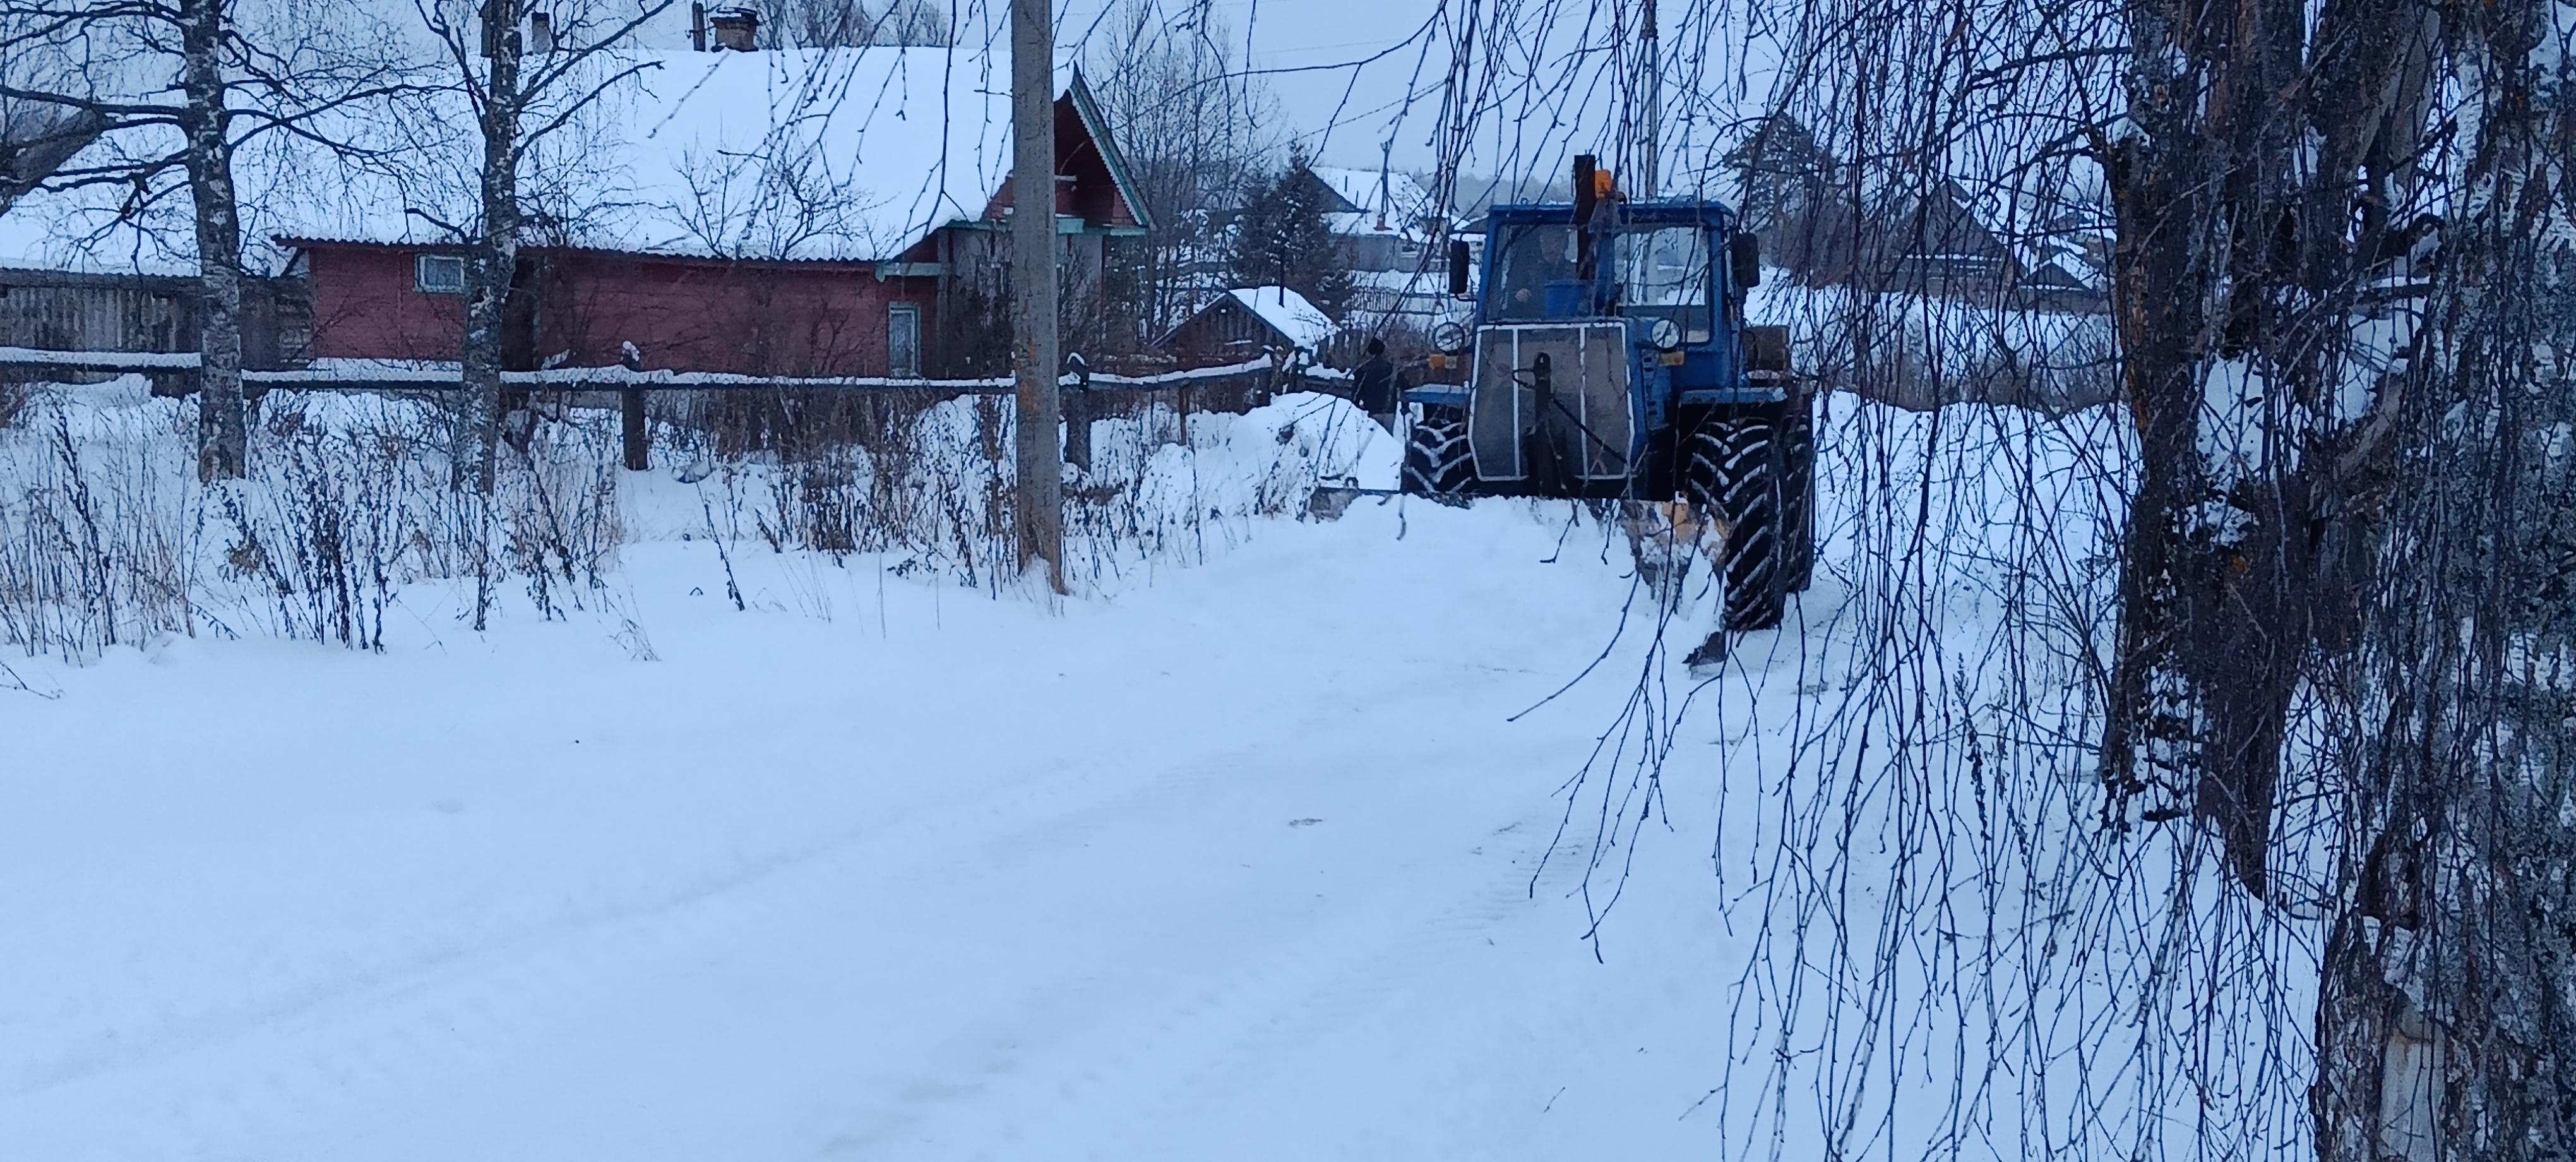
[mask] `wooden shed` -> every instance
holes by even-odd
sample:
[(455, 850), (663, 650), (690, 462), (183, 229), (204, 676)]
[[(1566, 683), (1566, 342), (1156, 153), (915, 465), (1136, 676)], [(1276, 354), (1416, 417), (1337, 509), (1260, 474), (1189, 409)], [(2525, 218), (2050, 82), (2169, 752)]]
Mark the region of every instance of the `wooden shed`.
[(1338, 330), (1334, 322), (1299, 293), (1281, 285), (1233, 289), (1211, 301), (1157, 341), (1156, 346), (1180, 359), (1184, 365), (1219, 366), (1245, 362), (1272, 352), (1318, 352)]

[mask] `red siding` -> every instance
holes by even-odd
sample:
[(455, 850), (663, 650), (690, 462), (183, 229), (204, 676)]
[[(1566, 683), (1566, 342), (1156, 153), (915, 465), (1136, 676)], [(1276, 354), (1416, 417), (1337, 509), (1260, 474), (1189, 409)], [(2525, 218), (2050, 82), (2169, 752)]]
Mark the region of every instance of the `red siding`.
[(463, 318), (462, 296), (422, 294), (414, 289), (413, 250), (355, 246), (309, 248), (304, 251), (314, 307), (314, 331), (310, 352), (316, 358), (362, 358), (453, 361), (461, 357)]
[[(1054, 108), (1057, 164), (1056, 214), (1077, 216), (1094, 226), (1133, 227), (1137, 220), (1123, 193), (1118, 188), (1105, 158), (1068, 96), (1059, 98)], [(1003, 220), (1006, 210), (1015, 204), (1015, 183), (1005, 178), (981, 215), (988, 220)]]
[[(615, 365), (629, 342), (640, 351), (644, 368), (786, 376), (877, 375), (887, 372), (887, 306), (894, 301), (914, 301), (921, 310), (924, 341), (934, 334), (935, 295), (931, 279), (876, 279), (873, 264), (740, 262), (578, 250), (524, 250), (504, 360), (515, 367)], [(425, 294), (413, 289), (413, 256), (428, 248), (307, 243), (316, 309), (314, 355), (322, 357), (454, 360), (461, 354), (462, 296)]]

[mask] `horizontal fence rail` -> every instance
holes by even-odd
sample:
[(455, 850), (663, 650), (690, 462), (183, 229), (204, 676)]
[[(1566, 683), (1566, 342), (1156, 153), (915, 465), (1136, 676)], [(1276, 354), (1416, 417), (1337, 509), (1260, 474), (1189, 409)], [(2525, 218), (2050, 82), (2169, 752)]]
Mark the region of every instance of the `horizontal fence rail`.
[[(727, 373), (642, 370), (609, 366), (501, 372), (502, 386), (510, 392), (613, 393), (620, 413), (625, 467), (642, 472), (650, 465), (650, 434), (644, 399), (652, 391), (852, 391), (955, 396), (1012, 394), (1013, 378), (776, 377)], [(1117, 406), (1116, 399), (1175, 392), (1184, 423), (1195, 403), (1215, 405), (1205, 410), (1241, 411), (1261, 402), (1274, 392), (1349, 382), (1350, 373), (1260, 358), (1236, 364), (1136, 376), (1107, 373), (1070, 373), (1062, 377), (1068, 417), (1093, 417), (1099, 408)], [(39, 382), (52, 375), (141, 374), (151, 378), (154, 394), (174, 396), (191, 393), (202, 358), (196, 353), (66, 351), (0, 346), (0, 378)], [(274, 390), (398, 393), (439, 393), (463, 387), (459, 370), (404, 367), (354, 360), (334, 366), (242, 371), (244, 390), (254, 395)], [(1089, 459), (1089, 423), (1072, 422), (1067, 429), (1067, 458), (1087, 468)]]
[[(878, 377), (790, 377), (632, 369), (612, 366), (501, 372), (503, 386), (523, 390), (875, 390), (969, 394), (1010, 394), (1016, 387), (1012, 377), (949, 379)], [(435, 391), (460, 388), (462, 375), (455, 370), (360, 366), (242, 371), (245, 387), (302, 390)], [(20, 378), (55, 373), (185, 375), (201, 366), (196, 353), (149, 353), (49, 350), (0, 346), (0, 371)], [(1343, 378), (1339, 373), (1314, 368), (1282, 368), (1266, 358), (1231, 365), (1174, 371), (1145, 376), (1098, 373), (1064, 375), (1060, 383), (1072, 388), (1147, 390), (1196, 386), (1205, 381), (1279, 373), (1326, 379)]]

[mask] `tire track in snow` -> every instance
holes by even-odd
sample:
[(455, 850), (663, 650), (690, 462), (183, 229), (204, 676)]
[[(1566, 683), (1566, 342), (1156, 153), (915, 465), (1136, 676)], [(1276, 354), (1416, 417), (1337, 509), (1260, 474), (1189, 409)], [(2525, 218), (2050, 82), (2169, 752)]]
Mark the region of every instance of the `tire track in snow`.
[(1310, 1040), (1317, 1032), (1352, 1025), (1424, 983), (1425, 976), (1484, 946), (1488, 934), (1509, 921), (1530, 915), (1535, 906), (1524, 890), (1523, 861), (1499, 862), (1492, 878), (1337, 924), (1288, 945), (1305, 951), (1255, 958), (1260, 967), (1198, 994), (1107, 1061), (1053, 1095), (1049, 1105), (1010, 1130), (1005, 1147), (986, 1156), (1011, 1157), (1040, 1144), (1098, 1136), (1079, 1153), (1092, 1157), (1130, 1159), (1168, 1152), (1169, 1113), (1214, 1077), (1239, 1074), (1269, 1056), (1273, 1046)]
[[(1560, 878), (1554, 871), (1533, 901), (1527, 876), (1548, 831), (1549, 800), (1534, 796), (1487, 818), (1479, 854), (1459, 855), (1479, 832), (1429, 838), (1411, 858), (1396, 861), (1379, 881), (1395, 886), (1318, 914), (1319, 923), (1240, 951), (1219, 981), (1197, 983), (1182, 1002), (1137, 1031), (1088, 1040), (1077, 1051), (1116, 1046), (1104, 1059), (1077, 1072), (1073, 1081), (1027, 1096), (1037, 1108), (1001, 1131), (1001, 1140), (977, 1157), (1063, 1156), (1074, 1142), (1094, 1138), (1072, 1152), (1113, 1159), (1152, 1155), (1174, 1105), (1211, 1075), (1238, 1072), (1268, 1056), (1269, 1047), (1309, 1039), (1319, 1031), (1351, 1025), (1425, 983), (1425, 969), (1435, 971), (1486, 948), (1488, 935), (1507, 923), (1538, 916), (1567, 917), (1547, 907)], [(1430, 737), (1392, 758), (1392, 767), (1429, 767), (1462, 748), (1449, 740)], [(1451, 770), (1429, 785), (1434, 793), (1477, 787), (1480, 772)], [(1312, 738), (1323, 722), (1308, 722), (1292, 733)], [(1413, 889), (1414, 873), (1429, 873), (1433, 887)], [(861, 1145), (894, 1147), (891, 1135)], [(952, 1142), (934, 1153), (955, 1156)]]
[(409, 955), (306, 983), (258, 1003), (223, 1013), (175, 1019), (137, 1036), (109, 1029), (100, 1042), (27, 1064), (3, 1097), (23, 1097), (171, 1053), (205, 1047), (337, 1006), (372, 998), (381, 999), (424, 988), (437, 978), (535, 947), (577, 938), (587, 933), (698, 906), (813, 866), (860, 847), (882, 844), (890, 851), (924, 847), (937, 838), (964, 829), (975, 816), (1028, 812), (1098, 785), (1106, 760), (1068, 763), (1052, 758), (1018, 765), (1018, 770), (1056, 772), (1016, 779), (963, 800), (943, 800), (896, 817), (843, 830), (698, 873), (679, 884), (600, 903), (573, 906), (472, 939), (443, 941)]

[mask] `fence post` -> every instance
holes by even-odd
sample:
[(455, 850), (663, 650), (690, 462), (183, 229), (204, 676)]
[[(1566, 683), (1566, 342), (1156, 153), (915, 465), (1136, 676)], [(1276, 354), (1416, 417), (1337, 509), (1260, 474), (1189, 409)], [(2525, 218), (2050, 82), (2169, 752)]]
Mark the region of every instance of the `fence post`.
[(1066, 429), (1064, 449), (1065, 459), (1087, 475), (1092, 469), (1091, 423), (1093, 418), (1090, 397), (1090, 371), (1086, 361), (1078, 352), (1066, 356), (1067, 369), (1077, 378), (1074, 389), (1061, 394), (1061, 409)]
[(646, 421), (644, 389), (638, 387), (622, 387), (619, 391), (624, 460), (626, 470), (641, 472), (649, 470), (649, 433)]

